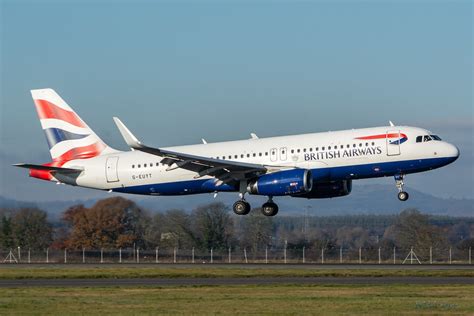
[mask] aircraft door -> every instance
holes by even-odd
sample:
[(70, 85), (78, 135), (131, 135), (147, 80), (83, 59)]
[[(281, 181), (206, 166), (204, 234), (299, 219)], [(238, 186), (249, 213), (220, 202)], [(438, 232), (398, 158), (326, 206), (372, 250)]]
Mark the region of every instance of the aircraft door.
[(386, 138), (387, 156), (391, 156), (400, 155), (400, 139), (401, 139), (399, 130), (389, 130), (391, 131), (387, 131)]
[(118, 174), (118, 163), (119, 157), (115, 156), (111, 157), (108, 157), (106, 161), (106, 174), (107, 182), (117, 182), (119, 181)]
[(287, 148), (285, 147), (281, 147), (280, 150), (280, 160), (282, 161), (286, 161), (287, 157)]
[(277, 161), (278, 156), (278, 152), (277, 148), (272, 148), (270, 151), (270, 160), (273, 162)]

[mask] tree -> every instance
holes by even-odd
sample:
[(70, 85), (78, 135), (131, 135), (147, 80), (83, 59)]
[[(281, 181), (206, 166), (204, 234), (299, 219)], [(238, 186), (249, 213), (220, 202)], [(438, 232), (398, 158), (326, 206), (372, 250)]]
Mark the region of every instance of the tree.
[(430, 224), (429, 221), (429, 217), (415, 209), (407, 209), (400, 213), (399, 217), (393, 228), (391, 233), (394, 235), (397, 247), (408, 250), (412, 247), (414, 248), (418, 256), (427, 258), (429, 255), (429, 248), (433, 246), (433, 249), (443, 249), (447, 247), (447, 240), (440, 228)]
[(143, 238), (144, 227), (149, 218), (146, 215), (134, 202), (120, 197), (114, 197), (98, 201), (92, 208), (87, 208), (82, 205), (73, 206), (64, 212), (63, 219), (70, 225), (70, 233), (65, 243), (67, 247), (76, 249), (81, 248), (113, 248), (130, 247), (135, 243), (139, 246), (143, 247), (144, 243)]
[(11, 220), (7, 215), (3, 215), (1, 219), (0, 226), (0, 247), (5, 248), (3, 249), (8, 249), (12, 248), (14, 244), (12, 231), (11, 224)]
[(192, 212), (193, 224), (193, 230), (196, 241), (201, 249), (226, 249), (229, 245), (233, 230), (233, 222), (229, 214), (228, 209), (223, 203), (218, 202), (200, 206)]
[(52, 243), (52, 226), (48, 221), (46, 212), (36, 208), (22, 208), (15, 212), (11, 219), (11, 229), (16, 245), (26, 248), (37, 249), (47, 248)]
[(268, 217), (261, 214), (260, 209), (254, 209), (250, 214), (241, 219), (240, 224), (240, 244), (242, 248), (249, 247), (255, 254), (259, 247), (264, 247), (271, 244), (272, 239), (273, 227), (273, 223), (274, 219), (272, 217)]
[(336, 230), (336, 237), (337, 245), (347, 248), (352, 248), (356, 249), (368, 246), (370, 242), (370, 238), (367, 230), (357, 226), (355, 227), (344, 226)]

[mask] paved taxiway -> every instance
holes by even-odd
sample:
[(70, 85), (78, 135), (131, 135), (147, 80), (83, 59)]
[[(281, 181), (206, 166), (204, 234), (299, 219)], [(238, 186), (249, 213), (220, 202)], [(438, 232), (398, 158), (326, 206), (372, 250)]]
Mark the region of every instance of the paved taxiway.
[(29, 279), (7, 280), (0, 280), (0, 288), (15, 287), (49, 286), (54, 287), (93, 287), (116, 286), (182, 286), (237, 285), (266, 285), (289, 284), (321, 285), (336, 284), (378, 284), (382, 285), (389, 284), (428, 284), (432, 285), (443, 284), (474, 284), (474, 278), (464, 277), (267, 277), (245, 278), (146, 278), (124, 279)]

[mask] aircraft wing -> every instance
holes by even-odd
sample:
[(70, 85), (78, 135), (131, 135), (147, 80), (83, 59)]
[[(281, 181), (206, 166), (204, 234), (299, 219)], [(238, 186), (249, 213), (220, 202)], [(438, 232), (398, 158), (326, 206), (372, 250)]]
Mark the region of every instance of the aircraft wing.
[(168, 170), (172, 170), (181, 168), (199, 173), (194, 178), (199, 178), (205, 176), (212, 176), (218, 179), (218, 184), (227, 183), (240, 180), (248, 179), (266, 173), (268, 170), (266, 166), (258, 164), (239, 162), (228, 160), (223, 160), (177, 152), (147, 146), (141, 143), (117, 117), (114, 117), (114, 120), (125, 141), (132, 149), (163, 157), (162, 163), (169, 165)]

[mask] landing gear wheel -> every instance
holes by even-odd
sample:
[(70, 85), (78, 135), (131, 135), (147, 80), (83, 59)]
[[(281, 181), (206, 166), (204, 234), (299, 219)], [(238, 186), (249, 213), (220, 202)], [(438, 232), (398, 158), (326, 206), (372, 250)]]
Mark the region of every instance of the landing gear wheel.
[(250, 212), (251, 208), (250, 204), (244, 200), (238, 200), (240, 201), (236, 201), (233, 205), (233, 210), (235, 214), (240, 215), (246, 215)]
[(262, 205), (262, 209), (261, 210), (263, 215), (268, 216), (275, 216), (278, 212), (278, 205), (272, 202), (267, 202)]
[(404, 201), (408, 200), (409, 196), (409, 194), (407, 192), (403, 191), (402, 191), (398, 193), (398, 198), (400, 201)]

